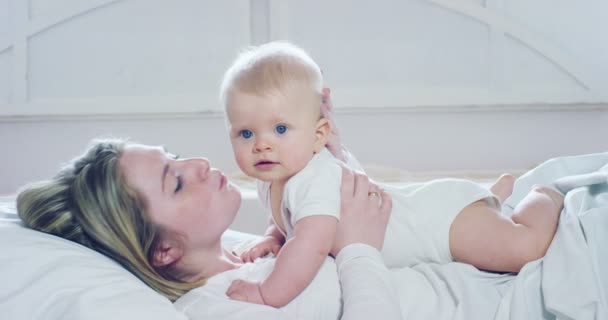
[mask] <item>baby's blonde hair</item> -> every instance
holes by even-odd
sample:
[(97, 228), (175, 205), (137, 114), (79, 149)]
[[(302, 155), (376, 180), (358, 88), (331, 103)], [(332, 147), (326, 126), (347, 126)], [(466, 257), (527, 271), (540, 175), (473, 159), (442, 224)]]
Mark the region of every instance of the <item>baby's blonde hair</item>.
[(231, 66), (225, 73), (220, 90), (220, 100), (224, 109), (228, 105), (231, 93), (239, 92), (261, 96), (284, 92), (293, 88), (308, 90), (321, 101), (322, 96), (323, 80), (320, 68), (304, 50), (292, 44), (285, 42), (271, 42), (266, 44), (249, 48), (240, 54)]

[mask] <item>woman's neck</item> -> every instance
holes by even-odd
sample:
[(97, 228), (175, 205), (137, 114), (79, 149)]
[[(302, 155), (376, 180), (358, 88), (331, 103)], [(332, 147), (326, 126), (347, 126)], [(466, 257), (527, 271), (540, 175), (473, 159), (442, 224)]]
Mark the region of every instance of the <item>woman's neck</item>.
[(218, 250), (208, 251), (198, 250), (184, 256), (178, 263), (176, 267), (180, 272), (181, 275), (180, 280), (188, 282), (194, 282), (203, 278), (208, 278), (220, 273), (240, 267), (243, 263), (242, 259), (234, 254), (229, 250), (221, 246), (220, 246)]

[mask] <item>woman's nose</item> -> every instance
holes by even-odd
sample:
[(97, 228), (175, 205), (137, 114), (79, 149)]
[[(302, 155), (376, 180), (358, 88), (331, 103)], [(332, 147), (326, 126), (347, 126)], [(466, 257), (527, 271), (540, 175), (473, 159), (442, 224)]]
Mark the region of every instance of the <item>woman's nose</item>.
[(191, 166), (194, 171), (196, 177), (202, 180), (206, 179), (208, 175), (210, 168), (210, 163), (208, 159), (204, 158), (192, 158), (188, 160)]

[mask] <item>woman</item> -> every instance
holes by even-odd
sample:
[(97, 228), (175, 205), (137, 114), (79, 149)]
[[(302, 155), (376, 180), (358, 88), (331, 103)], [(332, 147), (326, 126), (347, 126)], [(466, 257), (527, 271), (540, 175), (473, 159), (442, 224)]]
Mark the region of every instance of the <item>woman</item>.
[[(28, 186), (19, 193), (17, 203), (19, 215), (27, 226), (83, 244), (116, 260), (154, 289), (174, 301), (189, 290), (202, 286), (209, 279), (243, 266), (239, 258), (221, 244), (221, 236), (233, 220), (240, 205), (240, 193), (227, 179), (204, 158), (178, 159), (161, 148), (134, 144), (119, 140), (104, 140), (93, 143), (86, 153), (62, 169), (54, 179)], [(359, 311), (372, 301), (369, 296), (361, 296), (363, 284), (369, 288), (381, 288), (384, 295), (376, 289), (371, 290), (380, 305), (390, 304), (381, 308), (385, 318), (400, 318), (399, 309), (383, 272), (383, 266), (373, 255), (374, 250), (360, 253), (356, 246), (352, 247), (346, 259), (340, 249), (354, 242), (368, 243), (377, 249), (381, 247), (391, 202), (383, 193), (380, 207), (376, 197), (369, 197), (368, 192), (379, 192), (363, 175), (344, 174), (343, 201), (343, 212), (348, 212), (332, 252), (337, 255), (339, 270), (346, 271), (340, 276), (344, 287), (344, 319), (357, 319), (364, 315)], [(281, 317), (297, 316), (267, 307), (263, 312), (264, 316)], [(366, 281), (358, 281), (355, 276), (361, 276), (360, 268), (369, 274)], [(325, 314), (336, 320), (340, 307)], [(251, 314), (260, 314), (256, 308)], [(339, 302), (339, 296), (332, 298)], [(240, 303), (224, 299), (230, 303)]]

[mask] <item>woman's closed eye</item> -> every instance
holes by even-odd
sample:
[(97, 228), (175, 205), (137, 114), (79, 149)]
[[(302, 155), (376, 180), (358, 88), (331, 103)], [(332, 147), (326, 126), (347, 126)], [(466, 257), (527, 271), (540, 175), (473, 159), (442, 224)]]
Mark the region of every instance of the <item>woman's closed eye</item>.
[(176, 175), (176, 185), (174, 191), (174, 193), (178, 193), (182, 188), (182, 180), (181, 175)]
[[(175, 193), (179, 192), (182, 188), (182, 179), (180, 174), (176, 172), (175, 177), (176, 180), (174, 192)], [(163, 147), (164, 150), (167, 156), (168, 157), (173, 160), (179, 160), (180, 158), (179, 154), (173, 154), (169, 152), (168, 151), (167, 149)]]

